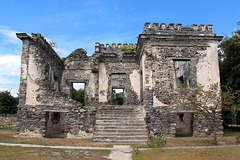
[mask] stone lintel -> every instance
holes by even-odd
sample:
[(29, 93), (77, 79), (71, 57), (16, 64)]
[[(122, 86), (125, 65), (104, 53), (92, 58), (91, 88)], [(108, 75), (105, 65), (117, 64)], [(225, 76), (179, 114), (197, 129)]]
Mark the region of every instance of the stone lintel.
[(16, 33), (16, 35), (20, 40), (31, 39), (31, 37), (25, 33)]
[(43, 110), (43, 112), (62, 112), (66, 113), (70, 111), (60, 110)]
[(191, 58), (171, 58), (175, 61), (191, 61)]

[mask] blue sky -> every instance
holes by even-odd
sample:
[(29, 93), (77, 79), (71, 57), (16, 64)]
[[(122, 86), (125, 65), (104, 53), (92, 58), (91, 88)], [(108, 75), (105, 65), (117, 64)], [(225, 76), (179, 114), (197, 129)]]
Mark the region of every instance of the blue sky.
[(40, 33), (49, 40), (56, 42), (59, 46), (55, 50), (61, 57), (65, 57), (77, 48), (84, 48), (90, 56), (93, 52), (95, 42), (99, 42), (104, 44), (109, 43), (137, 43), (137, 37), (142, 31), (145, 22), (158, 23), (182, 23), (183, 25), (200, 24), (213, 24), (213, 32), (218, 35), (227, 36), (231, 36), (231, 32), (237, 29), (237, 22), (240, 21), (240, 0), (217, 0), (185, 1), (173, 0), (169, 1), (153, 0), (144, 0), (146, 1), (137, 0), (127, 1), (123, 0), (119, 1), (105, 0), (50, 0), (9, 0), (0, 2), (0, 91), (9, 90), (15, 96), (19, 87), (21, 49), (22, 45), (21, 41), (16, 38), (15, 32), (24, 32), (29, 34), (34, 33)]

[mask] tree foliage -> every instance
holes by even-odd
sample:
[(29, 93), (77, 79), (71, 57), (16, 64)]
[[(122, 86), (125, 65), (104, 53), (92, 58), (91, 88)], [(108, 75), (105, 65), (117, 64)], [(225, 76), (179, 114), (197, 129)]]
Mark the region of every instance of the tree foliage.
[(134, 45), (130, 44), (129, 46), (124, 45), (124, 46), (119, 49), (121, 49), (126, 51), (126, 53), (131, 53), (136, 51), (136, 47)]
[(50, 46), (54, 48), (58, 48), (58, 44), (57, 43), (53, 41), (49, 41)]
[(183, 109), (188, 110), (194, 111), (197, 113), (201, 113), (205, 118), (210, 120), (210, 123), (214, 132), (213, 134), (214, 140), (214, 144), (218, 143), (217, 142), (217, 137), (216, 133), (218, 128), (219, 121), (218, 123), (218, 115), (220, 115), (222, 106), (227, 107), (231, 106), (232, 102), (235, 98), (234, 94), (232, 94), (231, 90), (229, 90), (225, 92), (221, 92), (220, 86), (217, 82), (216, 84), (210, 85), (208, 89), (206, 91), (203, 86), (199, 85), (195, 86), (185, 85), (181, 85), (176, 91), (173, 97), (172, 105), (175, 105)]
[[(223, 86), (222, 88), (225, 92), (226, 88), (231, 87), (235, 93), (236, 98), (234, 102), (231, 107), (232, 109), (231, 111), (237, 112), (235, 111), (240, 110), (240, 30), (238, 29), (233, 33), (232, 37), (227, 37), (220, 43), (219, 48), (220, 48), (219, 55), (220, 77), (221, 83)], [(239, 27), (240, 25), (240, 20), (238, 23)]]
[(123, 105), (123, 92), (117, 93), (116, 92), (114, 89), (112, 95), (113, 93), (112, 97), (113, 95), (113, 100), (112, 104), (115, 105)]
[(0, 92), (0, 114), (15, 114), (17, 113), (18, 97), (16, 98), (11, 95), (9, 91), (2, 91), (4, 92)]
[(82, 104), (85, 105), (84, 98), (84, 90), (82, 89), (77, 90), (74, 88), (73, 87), (73, 92), (72, 96), (74, 100), (78, 101)]
[(220, 65), (221, 83), (222, 85), (226, 85), (229, 86), (235, 90), (239, 90), (240, 88), (240, 30), (236, 30), (238, 31), (235, 31), (232, 37), (228, 38), (228, 37), (223, 40), (219, 46), (221, 48), (220, 55), (221, 60), (220, 61)]

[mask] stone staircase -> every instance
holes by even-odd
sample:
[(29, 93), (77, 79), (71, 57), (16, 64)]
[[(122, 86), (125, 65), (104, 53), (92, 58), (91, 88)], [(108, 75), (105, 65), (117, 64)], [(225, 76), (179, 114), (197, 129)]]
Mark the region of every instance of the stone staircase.
[(148, 137), (148, 133), (146, 128), (146, 124), (142, 113), (139, 106), (130, 105), (132, 106), (125, 105), (121, 105), (115, 106), (105, 105), (107, 106), (100, 106), (97, 111), (96, 119), (94, 136), (93, 137), (93, 141), (98, 142), (120, 143), (144, 143), (146, 142)]

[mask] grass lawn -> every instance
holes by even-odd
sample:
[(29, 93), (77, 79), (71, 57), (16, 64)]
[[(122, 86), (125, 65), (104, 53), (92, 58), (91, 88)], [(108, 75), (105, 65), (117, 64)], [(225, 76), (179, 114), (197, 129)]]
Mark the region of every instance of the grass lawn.
[(225, 137), (232, 136), (240, 136), (240, 127), (226, 127), (224, 130), (224, 135)]
[[(213, 137), (177, 137), (175, 138), (164, 138), (168, 140), (167, 141), (166, 147), (181, 146), (209, 146), (213, 145)], [(240, 136), (240, 127), (236, 128), (230, 128), (224, 129), (224, 135), (223, 137), (219, 137), (217, 138), (218, 142), (222, 142), (225, 144), (237, 144), (236, 141), (236, 137), (239, 136)], [(135, 144), (131, 146), (133, 147), (146, 148), (149, 146), (146, 144)]]
[[(213, 144), (213, 138), (211, 137), (182, 137), (180, 138), (164, 138), (168, 140), (167, 141), (166, 147), (183, 146), (212, 146)], [(217, 138), (218, 142), (222, 142), (226, 144), (237, 144), (236, 142), (236, 138), (233, 136), (230, 136), (226, 137), (219, 137)], [(148, 148), (148, 145), (146, 144), (136, 144), (132, 145), (133, 149), (135, 147), (144, 148)]]
[[(110, 154), (110, 150), (106, 151), (100, 150), (79, 150), (61, 149), (39, 148), (28, 148), (20, 147), (4, 146), (0, 146), (0, 159), (6, 160), (11, 159), (32, 159), (36, 160), (41, 159), (81, 159), (96, 160), (100, 160), (104, 159), (103, 156), (107, 156)], [(133, 160), (157, 160), (159, 159), (164, 160), (174, 159), (181, 160), (190, 160), (195, 159), (199, 160), (222, 159), (226, 159), (231, 160), (240, 159), (240, 146), (238, 147), (218, 148), (196, 149), (157, 149), (142, 151), (133, 154)], [(95, 143), (90, 139), (61, 139), (33, 138), (29, 138), (15, 137), (16, 133), (16, 130), (6, 129), (0, 129), (0, 142), (11, 143), (34, 144), (44, 145), (75, 146), (82, 146), (105, 147), (112, 147), (112, 144)], [(176, 138), (167, 138), (167, 147), (178, 146), (208, 146), (213, 145), (213, 137), (178, 137)], [(225, 135), (222, 137), (218, 137), (218, 142), (223, 142), (226, 144), (236, 144), (236, 136), (239, 136), (240, 134), (239, 130), (231, 128), (224, 130)], [(145, 144), (140, 144), (136, 145), (132, 145), (132, 147), (138, 146), (139, 148), (143, 148), (149, 147)]]
[(1, 146), (0, 149), (0, 159), (3, 160), (15, 160), (13, 159), (19, 160), (23, 160), (21, 159), (28, 160), (54, 160), (69, 159), (73, 160), (77, 159), (86, 160), (105, 160), (107, 159), (102, 157), (104, 156), (108, 156), (110, 154), (110, 150), (77, 150), (61, 149), (41, 148), (29, 148), (19, 147), (5, 146)]
[(68, 139), (56, 138), (52, 139), (48, 138), (36, 138), (14, 137), (17, 135), (16, 130), (10, 130), (0, 129), (0, 142), (7, 143), (12, 143), (31, 144), (43, 145), (54, 146), (78, 146), (97, 147), (111, 147), (114, 145), (101, 143), (92, 142), (92, 140), (90, 139)]
[(157, 149), (142, 151), (138, 152), (137, 154), (133, 154), (133, 160), (194, 160), (216, 160), (214, 159), (221, 160), (239, 160), (240, 158), (240, 146), (238, 147), (218, 148), (195, 149)]
[[(138, 152), (133, 154), (133, 160), (188, 160), (210, 160), (214, 159), (221, 160), (239, 160), (240, 158), (240, 146), (238, 147), (217, 148), (195, 149), (156, 149), (141, 151)], [(178, 138), (168, 138), (167, 141), (167, 147), (178, 146), (208, 146), (213, 145), (213, 138), (211, 137), (180, 137)], [(240, 136), (240, 128), (226, 128), (228, 129), (224, 129), (224, 136), (222, 137), (218, 137), (218, 142), (223, 142), (226, 144), (237, 144), (236, 141), (236, 136)], [(133, 147), (137, 146), (140, 148), (145, 147), (149, 147), (146, 145), (132, 145)]]

